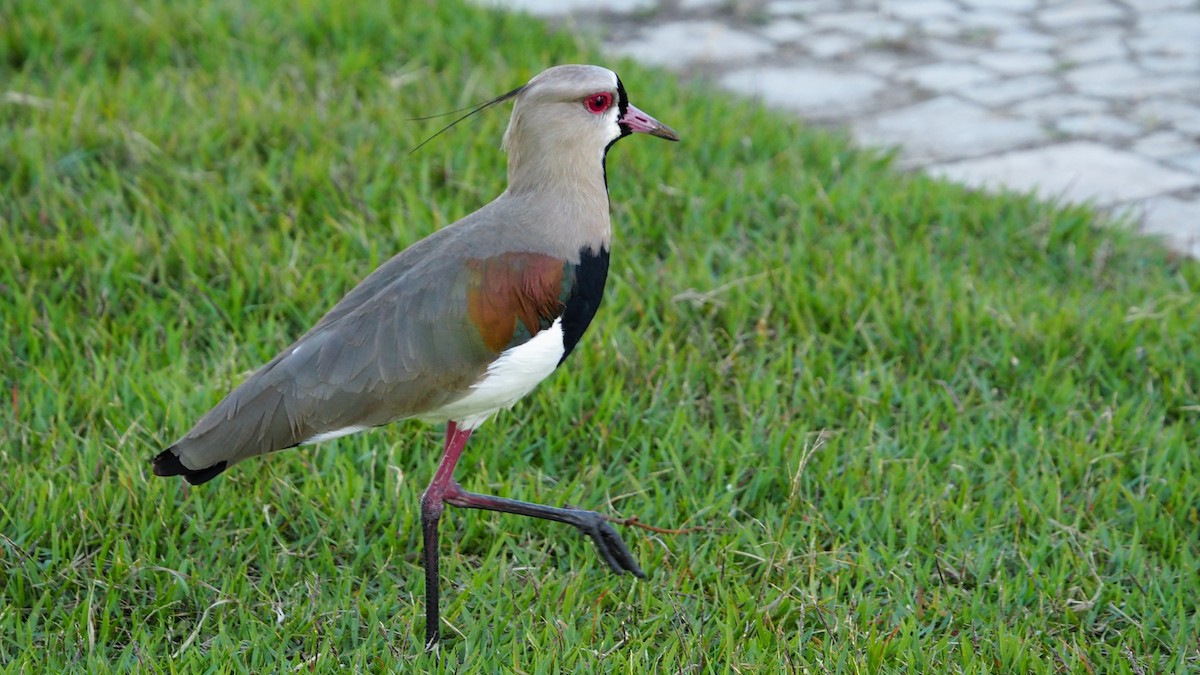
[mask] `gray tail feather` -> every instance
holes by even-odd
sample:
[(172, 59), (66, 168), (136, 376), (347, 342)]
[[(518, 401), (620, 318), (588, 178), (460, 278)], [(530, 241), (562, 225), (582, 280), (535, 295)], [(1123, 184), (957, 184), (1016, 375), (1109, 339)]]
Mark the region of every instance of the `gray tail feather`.
[(171, 446), (152, 459), (153, 473), (158, 476), (169, 476), (182, 475), (191, 485), (197, 485), (207, 482), (225, 470), (227, 462), (221, 461), (211, 466), (199, 469), (190, 469), (184, 466), (175, 452), (175, 446)]

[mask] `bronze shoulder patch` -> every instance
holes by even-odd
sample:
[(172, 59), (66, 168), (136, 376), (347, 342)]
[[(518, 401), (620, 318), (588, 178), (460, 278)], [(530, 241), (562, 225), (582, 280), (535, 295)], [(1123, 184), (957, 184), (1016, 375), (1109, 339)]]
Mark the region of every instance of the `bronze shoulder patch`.
[(495, 353), (526, 340), (552, 324), (564, 311), (564, 274), (566, 265), (562, 259), (536, 253), (508, 253), (488, 258), (467, 260), (467, 313), (488, 348)]

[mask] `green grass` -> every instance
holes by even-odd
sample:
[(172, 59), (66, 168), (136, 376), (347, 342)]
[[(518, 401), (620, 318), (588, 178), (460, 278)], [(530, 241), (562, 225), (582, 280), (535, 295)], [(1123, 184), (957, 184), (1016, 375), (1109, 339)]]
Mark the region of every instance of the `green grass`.
[[(685, 536), (624, 529), (650, 579), (609, 576), (586, 540), (561, 526), (451, 508), (443, 528), (444, 670), (459, 672), (1181, 672), (1200, 668), (1200, 349), (1200, 267), (1117, 229), (1098, 229), (1092, 212), (1015, 197), (990, 197), (894, 170), (886, 158), (851, 150), (843, 139), (643, 67), (613, 62), (636, 104), (682, 133), (678, 146), (642, 137), (622, 141), (608, 159), (617, 240), (606, 305), (571, 361), (530, 399), (477, 432), (457, 474), (467, 488), (547, 503), (584, 505), (666, 527), (705, 527)], [(245, 463), (201, 488), (151, 477), (147, 460), (388, 256), (486, 202), (503, 188), (502, 109), (478, 116), (410, 157), (406, 151), (441, 125), (406, 119), (460, 107), (510, 89), (552, 63), (603, 61), (593, 49), (523, 18), (429, 0), (208, 2), (22, 1), (0, 7), (0, 451), (0, 665), (9, 672), (114, 671), (190, 672), (425, 669), (416, 501), (437, 463), (441, 430), (410, 423)]]

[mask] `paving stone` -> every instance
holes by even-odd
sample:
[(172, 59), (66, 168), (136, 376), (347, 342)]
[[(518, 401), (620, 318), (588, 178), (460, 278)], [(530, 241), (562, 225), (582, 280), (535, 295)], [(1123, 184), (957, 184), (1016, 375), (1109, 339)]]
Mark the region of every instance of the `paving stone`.
[(1146, 75), (1137, 80), (1115, 81), (1105, 85), (1092, 85), (1085, 90), (1081, 88), (1084, 93), (1095, 93), (1118, 99), (1122, 99), (1131, 103), (1161, 95), (1168, 95), (1185, 97), (1194, 96), (1200, 91), (1200, 73), (1177, 75)]
[(681, 21), (651, 27), (629, 42), (613, 46), (612, 50), (620, 55), (631, 57), (645, 63), (673, 68), (681, 68), (691, 64), (721, 62), (749, 59), (773, 52), (773, 46), (768, 40), (727, 26), (715, 21)]
[(1200, 258), (1200, 199), (1185, 200), (1170, 196), (1148, 200), (1140, 205), (1143, 212), (1141, 231), (1147, 234), (1163, 237), (1165, 244), (1170, 248), (1195, 258)]
[(920, 43), (925, 51), (941, 60), (966, 62), (977, 60), (980, 55), (987, 51), (978, 45), (967, 45), (954, 41), (934, 39), (927, 39)]
[(1056, 40), (1043, 32), (1031, 28), (1000, 32), (991, 41), (992, 48), (1001, 50), (1042, 50), (1051, 48), (1056, 44)]
[(1063, 117), (1055, 121), (1055, 126), (1059, 131), (1072, 136), (1083, 136), (1104, 139), (1128, 139), (1137, 136), (1143, 132), (1142, 127), (1119, 117), (1112, 115), (1098, 114), (1087, 114)]
[(1155, 97), (1139, 103), (1133, 111), (1136, 118), (1151, 126), (1184, 122), (1191, 119), (1200, 119), (1200, 105), (1194, 104), (1171, 97)]
[(1180, 56), (1194, 58), (1200, 53), (1200, 41), (1194, 41), (1176, 38), (1168, 38), (1152, 35), (1148, 36), (1140, 35), (1128, 39), (1128, 46), (1141, 57), (1153, 56), (1176, 57)]
[(1040, 23), (1051, 28), (1058, 29), (1103, 23), (1110, 23), (1119, 21), (1125, 18), (1125, 12), (1121, 7), (1113, 3), (1094, 0), (1080, 0), (1075, 2), (1051, 5), (1037, 13), (1037, 18)]
[(1182, 154), (1200, 153), (1200, 141), (1194, 141), (1174, 131), (1161, 131), (1144, 136), (1132, 145), (1131, 150), (1147, 157), (1158, 159), (1163, 159), (1180, 156)]
[(967, 7), (973, 9), (994, 9), (1015, 12), (1025, 12), (1038, 6), (1038, 0), (962, 0), (962, 4)]
[(1025, 27), (1028, 23), (1022, 15), (1007, 11), (993, 10), (981, 10), (963, 13), (961, 20), (962, 24), (969, 31), (982, 29), (1000, 31), (1012, 30)]
[(1060, 94), (1036, 98), (1012, 106), (1011, 111), (1018, 115), (1050, 120), (1071, 114), (1082, 113), (1099, 113), (1109, 109), (1109, 104), (1103, 100), (1090, 97), (1072, 94)]
[(1074, 85), (1079, 87), (1119, 80), (1131, 80), (1144, 76), (1143, 71), (1134, 64), (1123, 62), (1111, 62), (1108, 63), (1076, 67), (1069, 70), (1065, 73), (1066, 79)]
[(1044, 75), (1032, 75), (1008, 80), (971, 85), (960, 88), (956, 93), (970, 100), (990, 106), (1002, 106), (1043, 94), (1061, 91), (1062, 85), (1058, 80)]
[(760, 98), (767, 105), (789, 109), (814, 117), (833, 117), (862, 112), (885, 87), (884, 81), (874, 76), (841, 70), (804, 66), (788, 67), (768, 66), (735, 70), (720, 78), (719, 83), (725, 88)]
[(954, 90), (964, 86), (994, 79), (992, 73), (982, 67), (968, 63), (948, 62), (950, 63), (936, 63), (907, 69), (899, 73), (899, 78), (906, 81), (912, 82), (926, 89), (938, 92), (944, 92)]
[[(593, 0), (473, 0), (478, 5), (494, 7), (517, 11), (523, 11), (542, 16), (564, 15), (579, 11), (594, 11), (598, 9), (597, 3)], [(610, 12), (623, 13), (644, 11), (652, 9), (657, 5), (656, 0), (606, 0), (603, 9)]]
[(813, 25), (793, 19), (781, 18), (772, 20), (763, 26), (760, 32), (766, 37), (774, 42), (784, 44), (797, 42), (813, 34), (814, 30)]
[(1196, 72), (1198, 59), (1194, 54), (1173, 53), (1169, 54), (1155, 53), (1155, 54), (1138, 55), (1137, 62), (1141, 67), (1156, 74), (1169, 74), (1192, 73)]
[(806, 16), (817, 12), (827, 8), (828, 3), (817, 0), (772, 0), (767, 6), (767, 12), (772, 16)]
[(901, 22), (889, 19), (877, 12), (840, 12), (812, 16), (808, 21), (814, 25), (826, 28), (834, 28), (846, 32), (857, 34), (871, 39), (894, 38), (902, 36), (906, 30), (906, 25)]
[(1172, 125), (1175, 129), (1195, 138), (1200, 138), (1200, 117), (1193, 117), (1184, 119), (1176, 120)]
[(1091, 201), (1101, 206), (1109, 206), (1128, 201), (1142, 199), (1200, 185), (1200, 175), (1169, 169), (1130, 152), (1118, 151), (1098, 143), (1087, 141), (1077, 141), (932, 167), (930, 173), (980, 188), (1003, 187), (1023, 192), (1034, 192), (1046, 197), (1061, 197), (1073, 202)]
[(901, 145), (906, 165), (913, 166), (933, 161), (978, 156), (1022, 146), (1045, 139), (1047, 133), (1033, 121), (1002, 116), (977, 105), (961, 101), (949, 96), (942, 96), (921, 103), (856, 121), (852, 126), (856, 138), (868, 145)]
[(932, 17), (914, 22), (915, 32), (921, 35), (933, 38), (938, 38), (960, 40), (964, 29), (956, 17)]
[(1200, 175), (1200, 152), (1193, 153), (1178, 155), (1167, 158), (1168, 163), (1176, 167), (1184, 169)]
[(1154, 76), (1149, 78), (1156, 86), (1149, 88), (1150, 93), (1174, 96), (1185, 100), (1189, 100), (1200, 104), (1200, 71), (1188, 74)]
[(832, 59), (860, 50), (862, 43), (860, 39), (837, 33), (826, 33), (828, 34), (815, 35), (805, 40), (802, 45), (809, 53), (821, 59)]
[(1166, 13), (1156, 12), (1147, 12), (1140, 15), (1137, 22), (1138, 31), (1145, 35), (1155, 36), (1167, 39), (1181, 39), (1194, 44), (1200, 35), (1200, 12), (1196, 11), (1198, 7), (1193, 3), (1191, 11)]
[(1168, 10), (1197, 9), (1196, 0), (1137, 0), (1137, 5), (1138, 9), (1144, 12), (1158, 12)]
[(853, 62), (853, 66), (875, 75), (888, 78), (903, 67), (909, 66), (895, 55), (878, 50), (873, 50), (858, 55)]
[(1141, 55), (1167, 54), (1176, 54), (1195, 55), (1200, 54), (1200, 12), (1192, 11), (1188, 12), (1161, 14), (1145, 14), (1137, 21), (1138, 35), (1128, 40), (1131, 47)]
[(996, 72), (1006, 75), (1022, 75), (1037, 72), (1049, 72), (1055, 68), (1056, 60), (1047, 53), (1036, 51), (992, 51), (978, 55), (976, 62)]
[[(875, 13), (860, 13), (854, 14), (835, 15), (838, 20), (829, 22), (823, 25), (835, 27), (847, 32), (859, 35), (869, 40), (896, 40), (904, 37), (909, 31), (909, 26), (901, 21), (887, 18)], [(814, 17), (812, 22), (820, 24), (819, 18)]]
[(1128, 54), (1123, 37), (1119, 32), (1113, 31), (1101, 36), (1091, 37), (1080, 41), (1065, 45), (1058, 50), (1058, 54), (1062, 59), (1081, 64), (1126, 58)]
[(1175, 76), (1148, 77), (1144, 71), (1132, 64), (1125, 62), (1110, 62), (1101, 64), (1073, 69), (1065, 73), (1064, 77), (1081, 93), (1107, 97), (1130, 99), (1140, 99), (1163, 93), (1189, 89), (1196, 83), (1200, 83), (1200, 77), (1191, 78), (1185, 75)]
[(884, 5), (886, 12), (890, 15), (910, 20), (922, 20), (937, 17), (945, 17), (958, 14), (960, 10), (951, 0), (905, 0), (901, 2), (889, 2)]

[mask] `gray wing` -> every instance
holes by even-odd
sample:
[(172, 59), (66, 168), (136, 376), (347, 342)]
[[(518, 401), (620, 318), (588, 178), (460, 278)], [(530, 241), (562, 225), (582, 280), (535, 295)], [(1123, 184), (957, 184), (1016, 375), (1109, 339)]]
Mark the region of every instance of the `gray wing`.
[(155, 459), (155, 474), (186, 476), (190, 482), (203, 482), (241, 459), (294, 446), (323, 435), (379, 425), (437, 408), (465, 394), (495, 356), (466, 318), (468, 271), (457, 257), (441, 257), (445, 264), (408, 263), (403, 259), (408, 250), (379, 269), (340, 302), (315, 327), (248, 378), (205, 415), (191, 431)]

